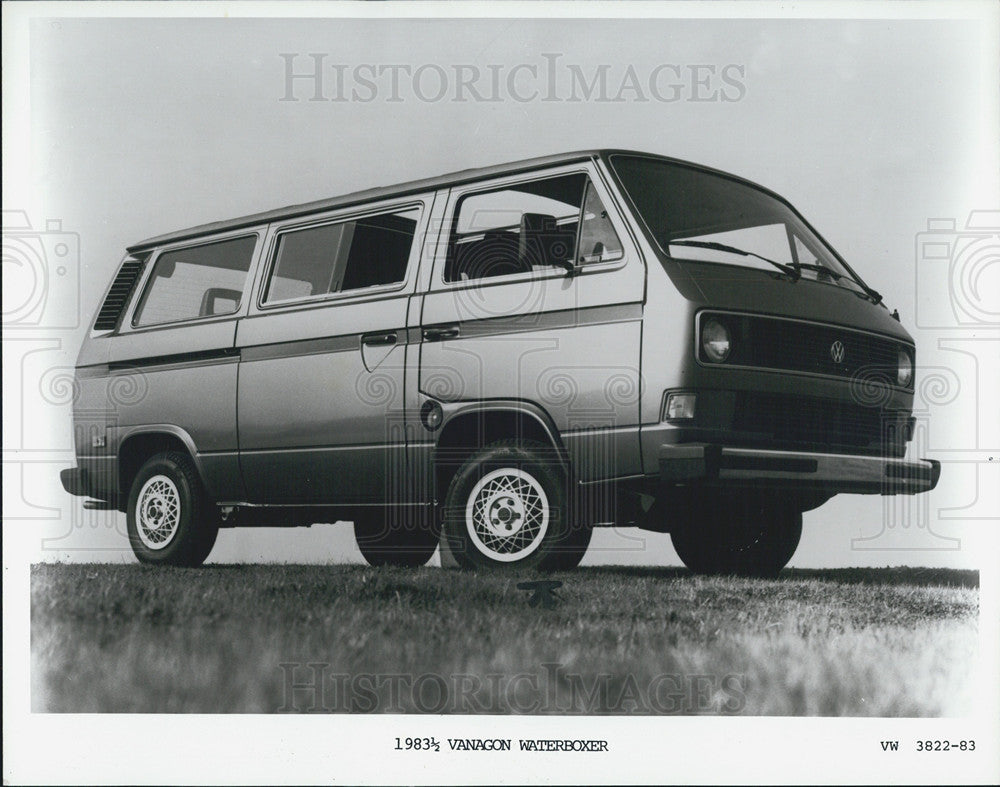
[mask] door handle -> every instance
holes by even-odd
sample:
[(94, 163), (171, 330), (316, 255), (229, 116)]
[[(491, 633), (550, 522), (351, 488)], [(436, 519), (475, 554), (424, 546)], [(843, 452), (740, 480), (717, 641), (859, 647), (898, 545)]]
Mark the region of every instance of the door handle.
[(427, 341), (438, 341), (446, 339), (458, 337), (460, 332), (458, 325), (450, 325), (446, 326), (440, 326), (423, 329), (423, 338)]
[(368, 346), (394, 345), (397, 341), (397, 332), (384, 332), (382, 333), (375, 333), (363, 335), (361, 339), (363, 345)]

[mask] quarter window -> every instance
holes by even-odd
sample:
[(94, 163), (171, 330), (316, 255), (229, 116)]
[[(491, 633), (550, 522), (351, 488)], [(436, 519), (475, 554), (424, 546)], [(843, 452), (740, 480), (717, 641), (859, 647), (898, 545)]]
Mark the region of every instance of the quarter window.
[(467, 195), (459, 199), (443, 278), (448, 282), (480, 279), (516, 274), (545, 273), (563, 269), (568, 262), (593, 263), (618, 259), (623, 255), (622, 246), (597, 193), (585, 174), (574, 174), (505, 186), (501, 188)]
[(586, 263), (609, 261), (623, 257), (623, 248), (599, 196), (592, 183), (588, 182), (581, 219), (579, 262)]
[(420, 210), (415, 209), (367, 217), (285, 232), (280, 235), (275, 260), (264, 298), (265, 304), (324, 296), (336, 293), (394, 284), (404, 281)]
[(133, 323), (139, 327), (233, 313), (237, 311), (241, 303), (257, 237), (248, 236), (164, 252), (158, 257)]

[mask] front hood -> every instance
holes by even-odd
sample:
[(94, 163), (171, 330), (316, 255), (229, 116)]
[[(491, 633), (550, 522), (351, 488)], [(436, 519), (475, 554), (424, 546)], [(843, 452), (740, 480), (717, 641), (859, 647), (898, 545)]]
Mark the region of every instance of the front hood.
[(699, 306), (796, 318), (839, 325), (880, 333), (912, 343), (910, 335), (888, 312), (882, 305), (876, 305), (849, 289), (808, 279), (793, 281), (778, 272), (732, 265), (665, 259), (663, 266), (675, 286), (684, 297)]

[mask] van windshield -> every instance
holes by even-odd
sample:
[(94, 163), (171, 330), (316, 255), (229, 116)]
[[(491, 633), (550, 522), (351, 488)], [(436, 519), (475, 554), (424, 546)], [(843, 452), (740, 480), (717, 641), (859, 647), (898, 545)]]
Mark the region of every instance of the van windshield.
[(675, 259), (738, 265), (772, 270), (776, 268), (794, 271), (801, 278), (847, 287), (865, 293), (865, 286), (804, 223), (790, 207), (765, 192), (739, 181), (684, 165), (638, 156), (614, 155), (610, 162), (628, 195), (663, 252)]

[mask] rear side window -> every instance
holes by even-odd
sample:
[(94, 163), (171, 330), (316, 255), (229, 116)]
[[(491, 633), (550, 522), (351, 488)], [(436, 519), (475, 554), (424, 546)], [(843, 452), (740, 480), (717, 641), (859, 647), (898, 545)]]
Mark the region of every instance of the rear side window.
[(515, 274), (544, 273), (562, 269), (569, 260), (584, 264), (607, 261), (623, 257), (622, 247), (599, 196), (587, 176), (581, 173), (514, 184), (497, 189), (466, 195), (459, 200), (444, 275), (446, 282), (473, 280)]
[(166, 252), (159, 255), (132, 324), (140, 327), (227, 314), (237, 311), (241, 303), (257, 237), (248, 236)]
[(272, 304), (400, 283), (404, 281), (420, 210), (414, 208), (409, 210), (367, 217), (284, 232), (279, 235), (275, 259), (265, 292), (264, 303)]
[(94, 324), (94, 330), (99, 331), (113, 330), (117, 327), (120, 316), (131, 297), (134, 288), (142, 273), (143, 260), (129, 256), (122, 264), (105, 298)]

